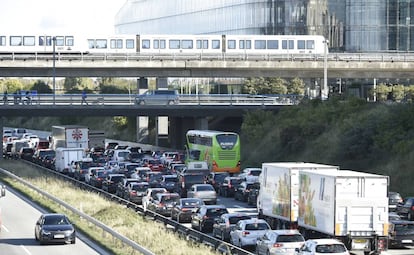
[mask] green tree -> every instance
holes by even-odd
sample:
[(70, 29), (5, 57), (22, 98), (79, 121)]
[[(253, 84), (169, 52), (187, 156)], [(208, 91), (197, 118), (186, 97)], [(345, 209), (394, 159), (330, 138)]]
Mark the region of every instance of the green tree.
[(378, 101), (382, 101), (383, 102), (387, 100), (388, 96), (391, 91), (391, 88), (384, 84), (385, 83), (381, 83), (376, 87), (375, 91), (376, 95)]
[(33, 85), (31, 89), (31, 90), (35, 90), (39, 93), (49, 94), (53, 93), (53, 91), (45, 82), (41, 80), (37, 80)]
[(14, 92), (18, 90), (23, 90), (24, 88), (24, 87), (21, 81), (16, 79), (7, 79), (3, 81), (2, 84), (3, 91)]
[(293, 79), (290, 84), (287, 88), (287, 93), (289, 94), (304, 95), (305, 93), (305, 82), (301, 79), (297, 77)]
[(401, 102), (404, 99), (405, 95), (404, 86), (402, 85), (395, 85), (391, 87), (392, 91), (392, 96), (393, 100), (397, 102)]
[(260, 77), (258, 78), (247, 78), (243, 87), (243, 92), (249, 94), (286, 94), (288, 90), (287, 87), (287, 81), (281, 78), (266, 78)]
[(64, 82), (63, 86), (66, 92), (70, 93), (74, 91), (78, 91), (80, 89), (78, 88), (81, 83), (81, 78), (77, 77), (66, 77), (64, 81)]

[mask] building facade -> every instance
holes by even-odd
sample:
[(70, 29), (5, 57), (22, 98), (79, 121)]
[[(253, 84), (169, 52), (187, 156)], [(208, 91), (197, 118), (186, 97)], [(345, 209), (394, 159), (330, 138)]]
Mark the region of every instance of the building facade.
[(323, 35), (329, 40), (331, 50), (354, 52), (396, 51), (403, 52), (414, 51), (414, 0), (208, 0), (127, 0), (116, 17), (115, 26), (116, 33), (127, 34), (278, 34), (282, 35), (299, 34)]

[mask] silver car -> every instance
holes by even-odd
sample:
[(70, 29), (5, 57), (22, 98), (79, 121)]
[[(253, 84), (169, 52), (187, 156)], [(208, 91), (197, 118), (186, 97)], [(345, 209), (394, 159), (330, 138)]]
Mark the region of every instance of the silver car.
[(277, 255), (295, 255), (295, 249), (300, 247), (304, 244), (305, 240), (298, 230), (282, 229), (284, 230), (268, 230), (265, 235), (258, 239), (256, 243), (256, 254)]
[(187, 197), (192, 198), (198, 198), (202, 199), (205, 204), (216, 204), (217, 200), (217, 194), (214, 188), (211, 184), (193, 184), (187, 193)]
[(179, 98), (178, 91), (176, 90), (149, 90), (142, 94), (137, 96), (135, 102), (138, 105), (145, 105), (149, 104), (156, 105), (169, 105), (178, 104), (179, 102)]

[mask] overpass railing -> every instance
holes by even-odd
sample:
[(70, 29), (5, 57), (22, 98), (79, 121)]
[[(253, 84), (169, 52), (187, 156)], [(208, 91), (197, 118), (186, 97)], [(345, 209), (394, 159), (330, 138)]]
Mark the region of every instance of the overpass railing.
[[(86, 103), (82, 103), (82, 94), (40, 94), (30, 95), (28, 99), (25, 94), (20, 96), (13, 94), (9, 94), (6, 101), (3, 94), (3, 99), (0, 103), (4, 106), (11, 105), (71, 105), (77, 106), (84, 105), (118, 105), (123, 106), (140, 107), (136, 103), (135, 99), (137, 95), (135, 94), (87, 94)], [(211, 94), (185, 95), (183, 94), (179, 96), (179, 105), (263, 105), (295, 105), (299, 103), (303, 96), (293, 95), (281, 95), (277, 94), (267, 95), (230, 94)]]

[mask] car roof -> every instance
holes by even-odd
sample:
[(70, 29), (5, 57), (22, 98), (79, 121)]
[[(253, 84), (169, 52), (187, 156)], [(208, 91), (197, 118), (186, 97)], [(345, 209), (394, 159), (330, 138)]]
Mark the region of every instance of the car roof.
[(269, 232), (272, 232), (278, 235), (292, 235), (301, 234), (298, 230), (294, 229), (280, 229), (278, 230), (269, 230)]
[(216, 204), (214, 205), (204, 205), (202, 206), (208, 209), (213, 208), (226, 208), (226, 206), (221, 204)]
[(263, 219), (254, 218), (250, 219), (240, 220), (240, 222), (244, 222), (245, 224), (260, 223), (268, 223)]
[(307, 242), (313, 242), (317, 244), (317, 245), (330, 244), (344, 244), (338, 240), (334, 239), (324, 238), (320, 239), (308, 239)]

